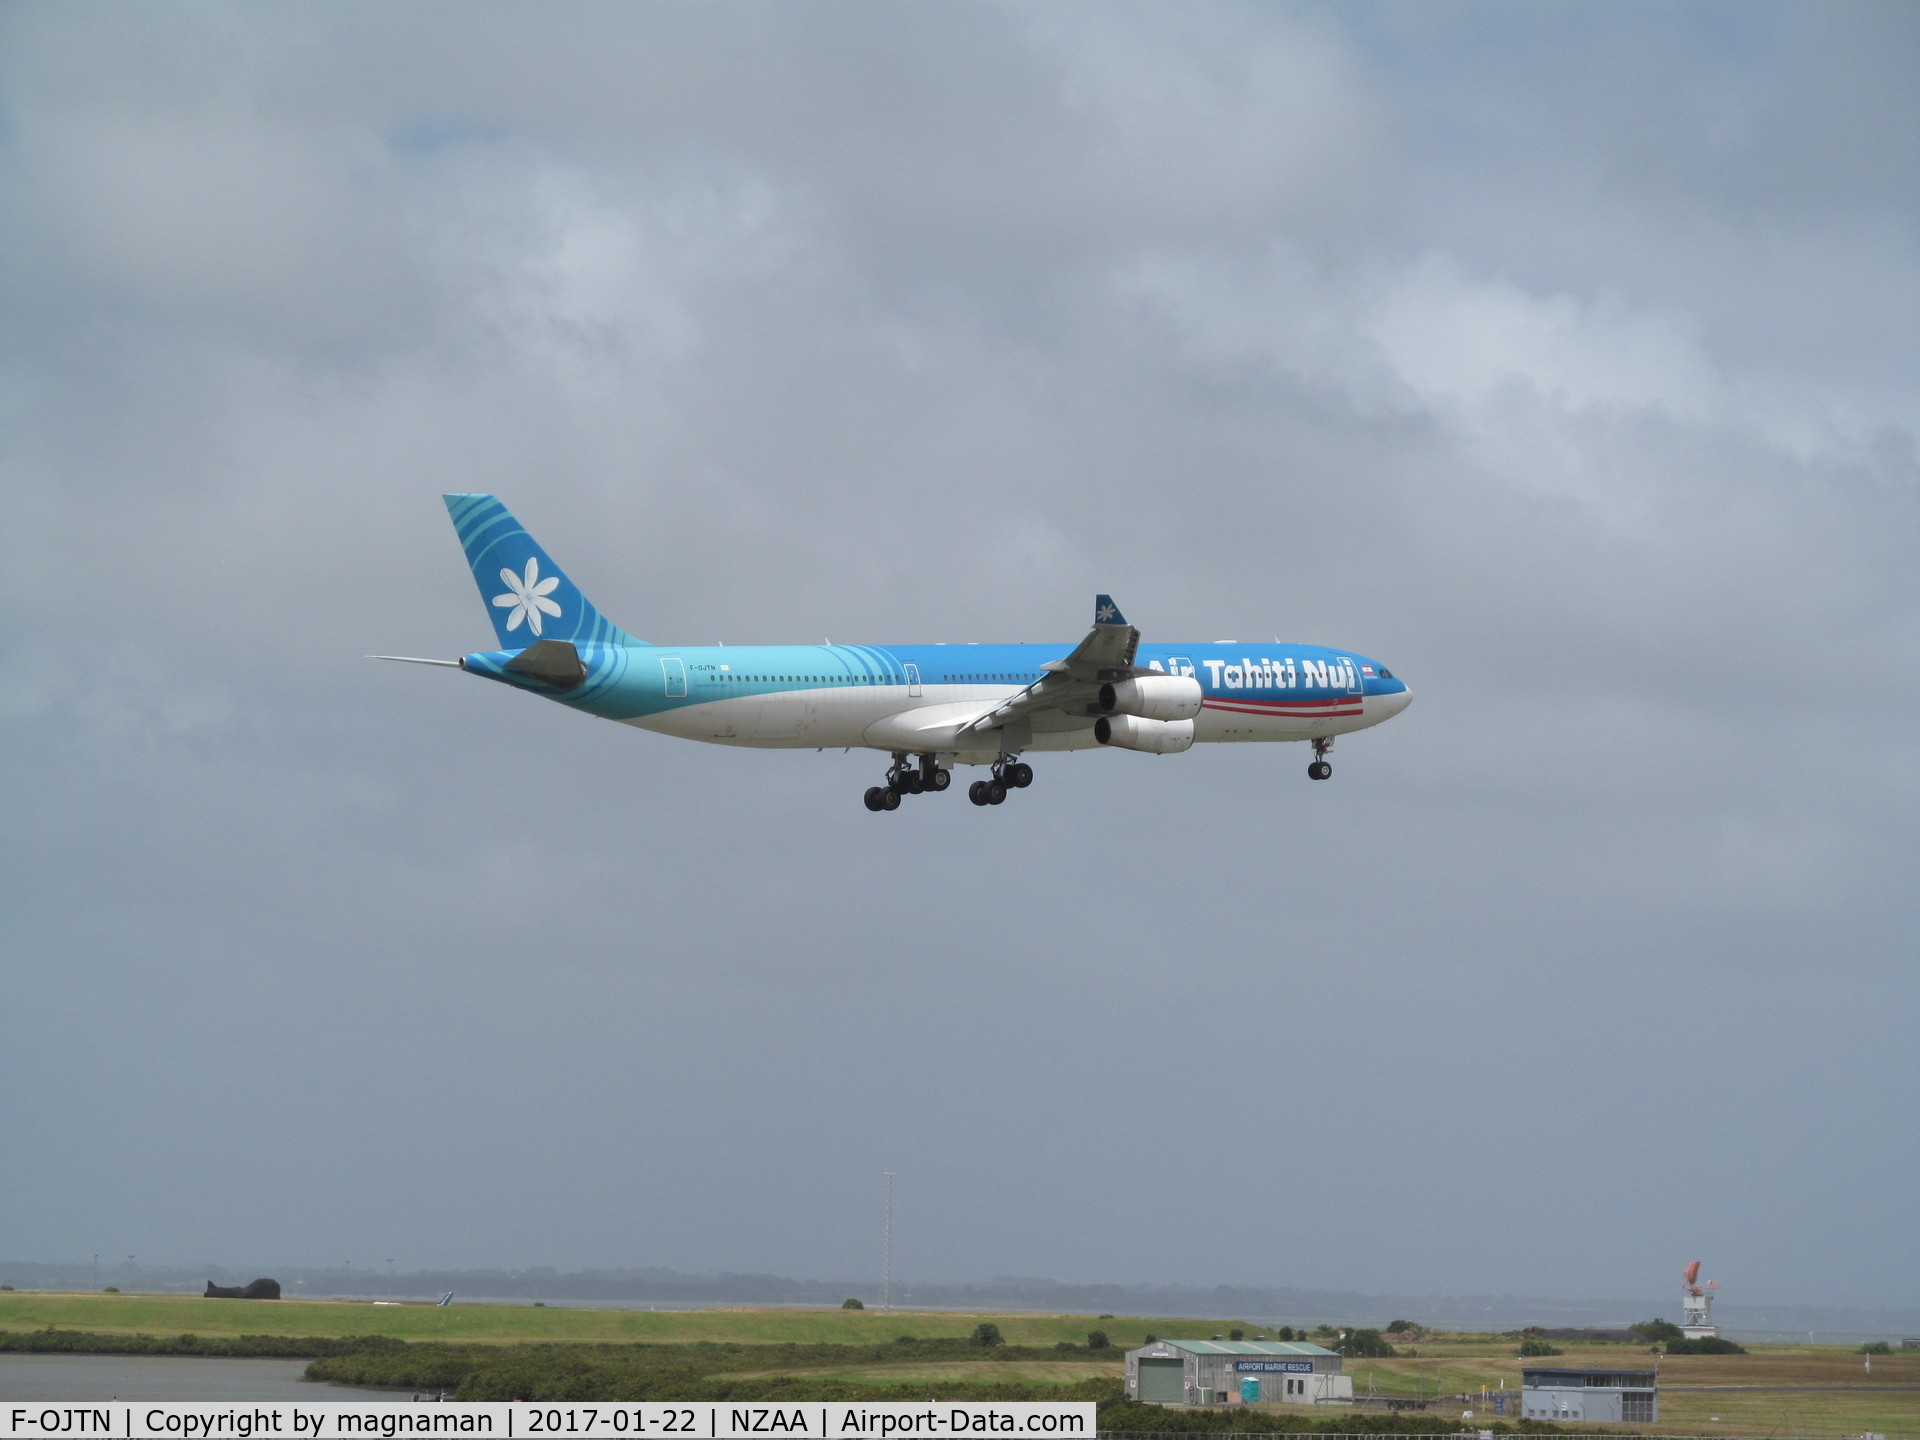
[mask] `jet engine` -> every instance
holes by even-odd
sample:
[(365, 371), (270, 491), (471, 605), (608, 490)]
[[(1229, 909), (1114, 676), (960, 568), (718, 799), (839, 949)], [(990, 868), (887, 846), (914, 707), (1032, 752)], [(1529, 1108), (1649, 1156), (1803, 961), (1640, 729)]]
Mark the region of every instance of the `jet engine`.
[(1101, 713), (1127, 715), (1155, 721), (1177, 721), (1190, 719), (1200, 713), (1204, 695), (1199, 682), (1190, 676), (1154, 675), (1131, 678), (1101, 686), (1096, 700)]
[(1155, 754), (1173, 754), (1185, 751), (1194, 744), (1195, 726), (1193, 719), (1165, 721), (1122, 714), (1098, 719), (1094, 726), (1094, 735), (1100, 744)]

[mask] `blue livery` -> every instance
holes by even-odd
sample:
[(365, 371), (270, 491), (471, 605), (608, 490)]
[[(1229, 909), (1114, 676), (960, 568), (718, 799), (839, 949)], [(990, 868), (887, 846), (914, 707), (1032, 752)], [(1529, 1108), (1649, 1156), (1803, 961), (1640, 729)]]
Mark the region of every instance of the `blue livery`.
[(1092, 627), (1078, 644), (978, 645), (664, 646), (640, 640), (606, 620), (503, 505), (491, 495), (446, 495), (446, 504), (501, 647), (446, 661), (382, 658), (454, 666), (604, 719), (708, 743), (769, 748), (871, 748), (891, 756), (884, 784), (868, 787), (863, 802), (874, 811), (896, 810), (905, 796), (946, 790), (957, 765), (986, 767), (967, 793), (976, 805), (995, 805), (1033, 781), (1028, 755), (1094, 747), (1173, 755), (1199, 743), (1302, 741), (1311, 747), (1310, 778), (1329, 779), (1334, 738), (1379, 724), (1404, 710), (1412, 698), (1405, 682), (1377, 661), (1350, 651), (1301, 644), (1145, 643), (1109, 594), (1096, 596)]

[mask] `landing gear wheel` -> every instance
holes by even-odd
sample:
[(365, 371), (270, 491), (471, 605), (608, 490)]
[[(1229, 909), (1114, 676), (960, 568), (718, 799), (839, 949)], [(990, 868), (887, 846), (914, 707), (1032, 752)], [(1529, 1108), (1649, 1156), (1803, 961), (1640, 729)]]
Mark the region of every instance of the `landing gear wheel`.
[(891, 788), (882, 788), (880, 794), (880, 809), (887, 811), (893, 811), (899, 808), (901, 801), (901, 795), (899, 791)]
[(929, 791), (937, 793), (945, 791), (952, 784), (952, 776), (950, 771), (936, 768), (925, 780), (925, 788)]
[(1004, 802), (1007, 794), (1007, 786), (998, 779), (984, 782), (984, 790), (985, 804), (998, 805)]
[(878, 812), (885, 808), (883, 796), (888, 793), (883, 787), (875, 786), (867, 789), (864, 798), (865, 807), (870, 811)]
[(1025, 788), (1031, 785), (1034, 773), (1031, 766), (1023, 762), (1017, 762), (1006, 769), (1004, 779), (1006, 784), (1015, 788)]
[(917, 771), (908, 770), (901, 773), (894, 783), (894, 787), (900, 794), (920, 794), (925, 787), (924, 782)]
[(1332, 737), (1316, 737), (1311, 742), (1315, 759), (1308, 767), (1308, 774), (1312, 780), (1324, 780), (1330, 778), (1332, 771), (1331, 766), (1326, 757), (1335, 742)]
[(969, 787), (968, 794), (970, 801), (977, 806), (983, 806), (990, 803), (987, 797), (988, 782), (976, 780)]

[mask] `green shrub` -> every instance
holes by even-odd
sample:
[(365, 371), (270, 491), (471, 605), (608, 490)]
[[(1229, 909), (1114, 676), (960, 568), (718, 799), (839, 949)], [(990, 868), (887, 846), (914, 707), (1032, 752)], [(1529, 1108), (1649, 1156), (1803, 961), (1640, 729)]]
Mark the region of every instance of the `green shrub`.
[(1087, 1347), (1091, 1350), (1103, 1350), (1111, 1347), (1110, 1337), (1103, 1330), (1094, 1330), (1087, 1335)]
[(1747, 1354), (1744, 1348), (1729, 1340), (1715, 1336), (1696, 1339), (1683, 1338), (1671, 1341), (1666, 1345), (1666, 1353), (1670, 1355)]
[(1877, 1341), (1864, 1344), (1859, 1347), (1858, 1353), (1865, 1355), (1889, 1355), (1893, 1353), (1890, 1343), (1885, 1341)]
[(1650, 1320), (1631, 1325), (1630, 1330), (1648, 1343), (1662, 1343), (1683, 1339), (1683, 1333), (1679, 1326), (1658, 1317)]
[(857, 1298), (849, 1297), (843, 1301), (841, 1308), (844, 1310), (864, 1310), (865, 1307), (862, 1301)]
[(1523, 1341), (1518, 1350), (1518, 1355), (1523, 1358), (1530, 1358), (1560, 1355), (1564, 1353), (1562, 1349), (1556, 1347), (1541, 1339), (1530, 1338)]
[(117, 1294), (121, 1293), (118, 1287), (110, 1285), (104, 1288), (102, 1293), (111, 1294)]
[(977, 1325), (969, 1338), (969, 1343), (976, 1346), (987, 1347), (1004, 1345), (1004, 1338), (997, 1324), (990, 1322), (982, 1322)]

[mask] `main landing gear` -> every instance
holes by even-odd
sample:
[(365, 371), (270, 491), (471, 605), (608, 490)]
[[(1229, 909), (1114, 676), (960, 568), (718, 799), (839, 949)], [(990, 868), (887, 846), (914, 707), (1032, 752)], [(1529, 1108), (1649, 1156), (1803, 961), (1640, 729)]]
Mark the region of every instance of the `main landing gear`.
[[(906, 795), (945, 791), (952, 784), (952, 772), (938, 766), (933, 755), (927, 754), (915, 758), (896, 752), (893, 764), (887, 772), (885, 785), (871, 787), (865, 792), (864, 803), (869, 810), (877, 812), (897, 810)], [(1009, 791), (1030, 786), (1035, 776), (1032, 767), (1012, 756), (1004, 756), (992, 766), (992, 779), (972, 782), (967, 793), (976, 806), (1003, 804)]]
[(920, 755), (916, 763), (904, 753), (896, 753), (886, 776), (886, 785), (868, 788), (864, 797), (865, 807), (874, 812), (897, 810), (904, 795), (945, 791), (952, 782), (951, 772), (937, 766), (933, 754)]
[(1308, 768), (1309, 777), (1314, 780), (1324, 780), (1330, 778), (1332, 771), (1331, 764), (1324, 758), (1327, 752), (1332, 748), (1334, 741), (1332, 737), (1319, 737), (1311, 741), (1315, 758)]
[(1033, 771), (1031, 766), (1010, 757), (1004, 757), (992, 767), (992, 779), (973, 782), (969, 788), (969, 798), (976, 806), (997, 805), (1003, 803), (1010, 789), (1025, 788), (1033, 782)]

